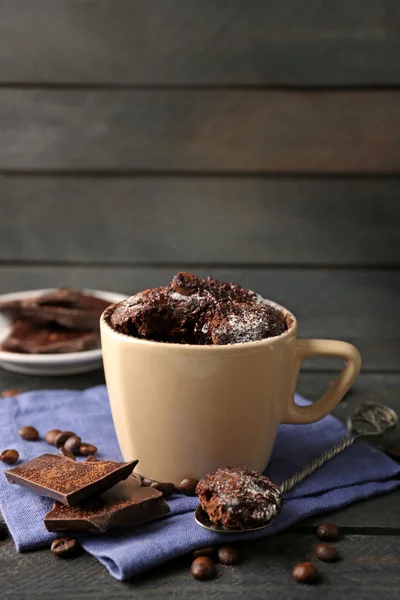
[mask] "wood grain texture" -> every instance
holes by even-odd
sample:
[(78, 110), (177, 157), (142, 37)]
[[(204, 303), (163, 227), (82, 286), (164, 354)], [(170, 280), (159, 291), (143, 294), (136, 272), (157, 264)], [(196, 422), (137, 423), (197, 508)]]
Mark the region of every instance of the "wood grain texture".
[[(293, 311), (299, 319), (299, 329), (301, 337), (323, 337), (347, 340), (358, 346), (363, 355), (363, 369), (399, 370), (400, 360), (400, 333), (398, 325), (398, 300), (400, 288), (400, 274), (396, 271), (372, 270), (361, 271), (351, 270), (267, 269), (211, 268), (194, 270), (195, 274), (202, 276), (211, 275), (226, 281), (234, 281), (280, 303)], [(149, 268), (106, 266), (94, 267), (0, 267), (0, 292), (4, 293), (19, 290), (64, 285), (112, 290), (130, 294), (140, 290), (165, 284), (169, 281), (178, 268)], [(306, 361), (306, 366), (335, 369), (342, 363), (335, 360), (318, 359), (317, 362)], [(180, 268), (186, 268), (183, 262)]]
[(340, 564), (317, 562), (323, 581), (317, 586), (306, 586), (297, 584), (291, 580), (292, 567), (298, 562), (311, 559), (316, 540), (315, 536), (285, 533), (262, 541), (242, 544), (243, 562), (233, 568), (217, 566), (221, 576), (205, 583), (194, 580), (189, 573), (190, 557), (177, 560), (123, 583), (115, 581), (98, 562), (86, 554), (77, 558), (60, 561), (47, 550), (31, 553), (17, 554), (10, 541), (0, 545), (0, 570), (8, 576), (1, 579), (0, 588), (4, 600), (36, 600), (53, 595), (60, 599), (95, 600), (112, 597), (118, 599), (131, 598), (157, 600), (161, 597), (186, 600), (191, 596), (203, 600), (213, 597), (229, 600), (235, 597), (260, 600), (267, 594), (281, 597), (287, 600), (320, 599), (322, 594), (328, 600), (355, 596), (363, 600), (397, 600), (400, 581), (400, 538), (396, 536), (366, 536), (348, 535), (335, 545), (344, 557)]
[(181, 261), (183, 257), (187, 263), (215, 263), (295, 265), (395, 265), (400, 263), (400, 181), (396, 179), (302, 179), (250, 178), (111, 178), (107, 179), (62, 177), (43, 177), (25, 178), (4, 176), (0, 181), (0, 260), (23, 260), (93, 262), (169, 263)]
[(0, 150), (0, 170), (114, 171), (213, 173), (217, 172), (254, 173), (374, 173), (379, 174), (400, 172), (400, 91), (329, 91), (181, 90), (158, 90), (114, 91), (1, 89), (0, 94), (0, 129), (3, 135)]
[(400, 83), (398, 26), (400, 21), (397, 0), (337, 0), (333, 2), (317, 0), (276, 2), (251, 1), (246, 4), (246, 11), (241, 0), (193, 0), (189, 3), (184, 0), (85, 0), (37, 0), (34, 4), (29, 0), (2, 0), (0, 27), (0, 81), (65, 83), (194, 84), (350, 85)]

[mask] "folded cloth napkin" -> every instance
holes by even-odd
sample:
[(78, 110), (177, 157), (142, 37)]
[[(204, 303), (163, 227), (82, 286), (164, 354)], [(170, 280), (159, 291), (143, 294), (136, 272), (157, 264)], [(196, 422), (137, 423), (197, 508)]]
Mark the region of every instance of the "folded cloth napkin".
[[(43, 441), (30, 442), (22, 440), (17, 433), (19, 426), (30, 425), (36, 427), (42, 436), (50, 429), (73, 430), (85, 440), (99, 447), (98, 458), (122, 460), (115, 435), (105, 386), (99, 386), (83, 391), (35, 391), (0, 400), (0, 448), (16, 448), (23, 462), (43, 453), (56, 450)], [(283, 511), (266, 529), (250, 534), (232, 534), (228, 541), (269, 536), (283, 530), (305, 517), (343, 506), (355, 501), (389, 491), (400, 485), (400, 466), (375, 448), (361, 442), (352, 446), (321, 468), (286, 495)], [(168, 499), (172, 513), (162, 520), (127, 530), (112, 530), (106, 533), (80, 536), (83, 547), (103, 564), (116, 579), (123, 580), (192, 550), (226, 541), (226, 536), (207, 531), (196, 525), (193, 518), (193, 511), (198, 503), (196, 498), (176, 494)], [(346, 432), (344, 427), (335, 417), (329, 416), (312, 425), (284, 425), (280, 427), (273, 455), (267, 473), (277, 485), (340, 439)], [(0, 507), (18, 551), (31, 550), (48, 546), (57, 535), (46, 532), (42, 518), (51, 508), (52, 502), (22, 487), (8, 483), (4, 475), (0, 472)], [(296, 400), (300, 404), (308, 402), (298, 396)]]

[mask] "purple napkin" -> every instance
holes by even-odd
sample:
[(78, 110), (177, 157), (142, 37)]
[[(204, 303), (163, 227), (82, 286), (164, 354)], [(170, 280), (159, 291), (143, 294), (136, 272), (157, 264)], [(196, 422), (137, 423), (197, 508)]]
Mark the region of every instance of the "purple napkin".
[[(0, 400), (0, 448), (14, 448), (19, 451), (21, 460), (25, 461), (53, 449), (43, 441), (27, 442), (18, 437), (17, 431), (20, 426), (33, 424), (43, 436), (49, 429), (74, 430), (86, 441), (95, 444), (100, 450), (98, 458), (122, 460), (113, 426), (105, 386), (100, 386), (83, 391), (35, 391)], [(283, 510), (267, 529), (247, 535), (255, 539), (274, 534), (311, 515), (338, 508), (358, 500), (390, 491), (400, 485), (400, 466), (375, 448), (363, 443), (357, 443), (317, 471), (286, 495)], [(193, 511), (197, 505), (197, 499), (176, 494), (167, 500), (172, 511), (169, 516), (159, 521), (128, 530), (113, 530), (103, 535), (88, 535), (81, 538), (83, 547), (100, 561), (116, 579), (122, 580), (194, 549), (226, 541), (226, 537), (205, 530), (197, 526), (193, 519)], [(267, 474), (278, 484), (339, 440), (345, 433), (345, 428), (336, 418), (329, 416), (319, 422), (309, 425), (284, 425), (280, 427), (272, 459)], [(18, 551), (31, 550), (48, 546), (57, 535), (46, 532), (42, 518), (53, 505), (51, 501), (17, 485), (10, 485), (0, 473), (0, 507)], [(230, 541), (243, 539), (244, 534), (230, 536)], [(297, 397), (297, 403), (306, 403), (304, 399)]]

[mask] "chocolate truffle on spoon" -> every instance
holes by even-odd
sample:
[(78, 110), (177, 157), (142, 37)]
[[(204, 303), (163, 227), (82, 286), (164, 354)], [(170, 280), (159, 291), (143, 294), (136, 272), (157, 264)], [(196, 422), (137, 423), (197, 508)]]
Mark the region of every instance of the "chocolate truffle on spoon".
[(268, 478), (256, 472), (243, 468), (222, 468), (203, 477), (199, 482), (196, 489), (201, 505), (195, 510), (195, 520), (202, 528), (221, 533), (231, 533), (248, 532), (267, 527), (270, 521), (279, 514), (283, 503), (282, 495), (288, 491), (323, 465), (358, 440), (367, 439), (372, 436), (380, 436), (397, 425), (398, 417), (391, 408), (375, 403), (366, 403), (359, 406), (349, 419), (347, 425), (351, 433), (282, 483), (279, 488)]

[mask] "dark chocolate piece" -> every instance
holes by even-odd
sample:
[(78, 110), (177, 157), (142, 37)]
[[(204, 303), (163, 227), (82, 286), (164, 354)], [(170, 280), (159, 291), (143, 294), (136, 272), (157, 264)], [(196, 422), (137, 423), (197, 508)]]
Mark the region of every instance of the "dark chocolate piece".
[[(129, 476), (126, 480), (122, 481), (97, 497), (88, 499), (78, 507), (68, 507), (58, 502), (54, 503), (52, 510), (45, 515), (44, 522), (47, 530), (52, 532), (77, 531), (104, 532), (111, 528), (118, 527), (133, 527), (159, 518), (166, 515), (170, 509), (163, 498), (162, 493), (150, 487), (143, 487), (135, 477)], [(103, 461), (87, 461), (99, 464)]]
[(222, 345), (255, 341), (280, 335), (288, 329), (288, 320), (285, 314), (275, 305), (254, 292), (245, 289), (235, 284), (222, 282), (211, 278), (201, 279), (187, 273), (178, 273), (167, 287), (159, 287), (141, 292), (107, 309), (105, 313), (105, 319), (115, 331), (123, 334), (155, 341), (174, 343), (202, 345)]
[(14, 320), (21, 319), (27, 320), (31, 323), (39, 325), (57, 324), (68, 329), (97, 330), (100, 316), (110, 303), (102, 299), (84, 294), (78, 290), (62, 288), (41, 296), (24, 298), (20, 300), (8, 301), (0, 303), (0, 311), (5, 313)]
[(134, 461), (127, 463), (118, 463), (110, 461), (76, 462), (59, 455), (49, 454), (45, 454), (4, 472), (8, 481), (28, 488), (40, 495), (52, 498), (68, 506), (74, 506), (94, 494), (103, 492), (125, 479), (131, 474), (138, 461)]
[(63, 353), (76, 352), (96, 348), (99, 344), (99, 338), (97, 332), (93, 331), (78, 331), (72, 330), (40, 327), (33, 325), (27, 321), (19, 320), (14, 323), (8, 336), (2, 343), (2, 348), (7, 351), (13, 352), (33, 354)]

